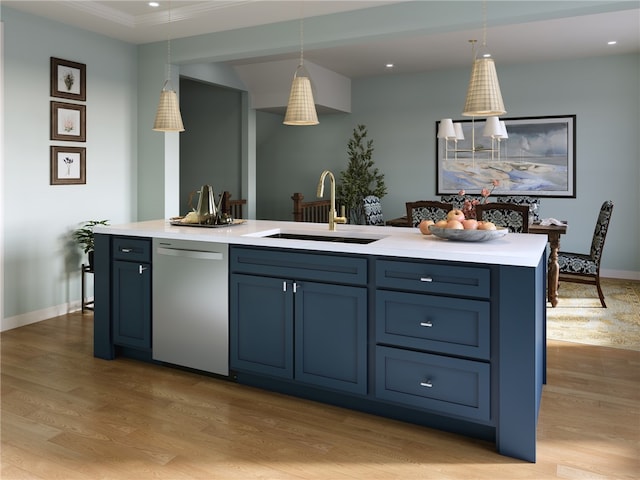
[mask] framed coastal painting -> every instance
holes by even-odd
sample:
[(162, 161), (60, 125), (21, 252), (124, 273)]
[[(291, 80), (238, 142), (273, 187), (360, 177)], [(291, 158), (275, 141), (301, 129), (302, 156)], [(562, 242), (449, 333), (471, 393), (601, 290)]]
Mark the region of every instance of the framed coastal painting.
[(86, 140), (86, 107), (85, 105), (51, 101), (51, 120), (51, 140), (59, 140), (83, 142)]
[(437, 138), (440, 121), (436, 122), (436, 191), (438, 195), (457, 194), (461, 189), (470, 194), (479, 193), (482, 189), (490, 187), (494, 179), (500, 182), (493, 192), (492, 196), (524, 195), (528, 196), (576, 198), (576, 115), (559, 116), (529, 117), (504, 119), (504, 130), (492, 136), (485, 136), (486, 120), (455, 120), (454, 124), (459, 123), (462, 131), (458, 138)]
[(50, 146), (50, 185), (79, 184), (86, 184), (86, 147)]
[(81, 101), (86, 101), (86, 65), (81, 63), (65, 60), (58, 58), (50, 57), (50, 79), (51, 89), (50, 96)]

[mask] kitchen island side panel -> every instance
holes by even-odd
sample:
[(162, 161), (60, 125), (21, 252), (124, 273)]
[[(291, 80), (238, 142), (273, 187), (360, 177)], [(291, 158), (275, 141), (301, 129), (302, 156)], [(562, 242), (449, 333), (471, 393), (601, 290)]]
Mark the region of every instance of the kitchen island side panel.
[(111, 315), (111, 293), (110, 276), (111, 262), (110, 255), (111, 235), (95, 233), (94, 238), (94, 340), (94, 356), (100, 358), (110, 360), (115, 358), (115, 351), (112, 338)]
[(536, 429), (544, 376), (546, 347), (544, 335), (546, 318), (545, 297), (546, 256), (542, 255), (538, 266), (534, 268), (500, 266), (499, 296), (498, 349), (498, 410), (496, 432), (496, 442), (498, 450), (501, 454), (536, 462)]

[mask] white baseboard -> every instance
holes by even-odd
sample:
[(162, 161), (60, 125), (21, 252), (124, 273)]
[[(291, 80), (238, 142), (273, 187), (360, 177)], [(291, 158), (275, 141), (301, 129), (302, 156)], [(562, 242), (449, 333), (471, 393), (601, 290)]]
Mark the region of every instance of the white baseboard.
[(632, 280), (640, 281), (640, 272), (634, 271), (615, 270), (605, 269), (600, 270), (600, 277), (606, 278)]
[(0, 327), (0, 332), (2, 332), (52, 318), (58, 316), (77, 311), (81, 309), (81, 304), (80, 301), (51, 307), (11, 317), (3, 318)]

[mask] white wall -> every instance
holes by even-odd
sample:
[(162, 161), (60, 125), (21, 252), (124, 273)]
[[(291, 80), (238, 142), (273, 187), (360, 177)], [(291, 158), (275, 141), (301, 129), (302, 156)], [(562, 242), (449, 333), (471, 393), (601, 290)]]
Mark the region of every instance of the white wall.
[[(2, 202), (4, 206), (4, 277), (2, 330), (44, 319), (77, 308), (80, 301), (80, 265), (86, 259), (70, 238), (70, 234), (81, 222), (91, 219), (109, 219), (113, 224), (135, 220), (137, 171), (136, 159), (137, 141), (137, 56), (135, 46), (2, 7), (4, 27), (4, 159), (4, 177), (2, 185)], [(86, 64), (87, 82), (86, 116), (86, 143), (52, 141), (49, 137), (49, 120), (50, 100), (67, 101), (50, 97), (49, 71), (51, 56)], [(86, 146), (86, 185), (49, 185), (49, 149), (50, 145)]]

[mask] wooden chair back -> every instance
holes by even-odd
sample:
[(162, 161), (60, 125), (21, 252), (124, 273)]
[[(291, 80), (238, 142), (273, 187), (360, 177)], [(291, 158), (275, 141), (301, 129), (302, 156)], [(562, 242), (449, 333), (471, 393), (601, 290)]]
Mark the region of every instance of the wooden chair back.
[(240, 219), (244, 218), (243, 213), (243, 209), (246, 204), (246, 199), (231, 200), (231, 195), (229, 191), (224, 191), (222, 201), (221, 208), (223, 213), (230, 215), (233, 219)]
[(410, 227), (417, 227), (422, 220), (432, 220), (435, 222), (446, 218), (448, 212), (453, 209), (453, 204), (435, 201), (420, 200), (422, 201), (406, 202), (407, 221)]
[(330, 200), (326, 199), (304, 202), (304, 194), (297, 192), (292, 195), (291, 199), (293, 200), (293, 217), (295, 222), (302, 222), (323, 223), (328, 222), (329, 218)]
[(508, 227), (510, 231), (517, 233), (528, 233), (529, 229), (529, 207), (526, 205), (519, 205), (508, 203), (496, 203), (492, 202), (490, 203), (476, 205), (476, 216), (478, 220), (489, 221), (493, 223), (497, 226)]

